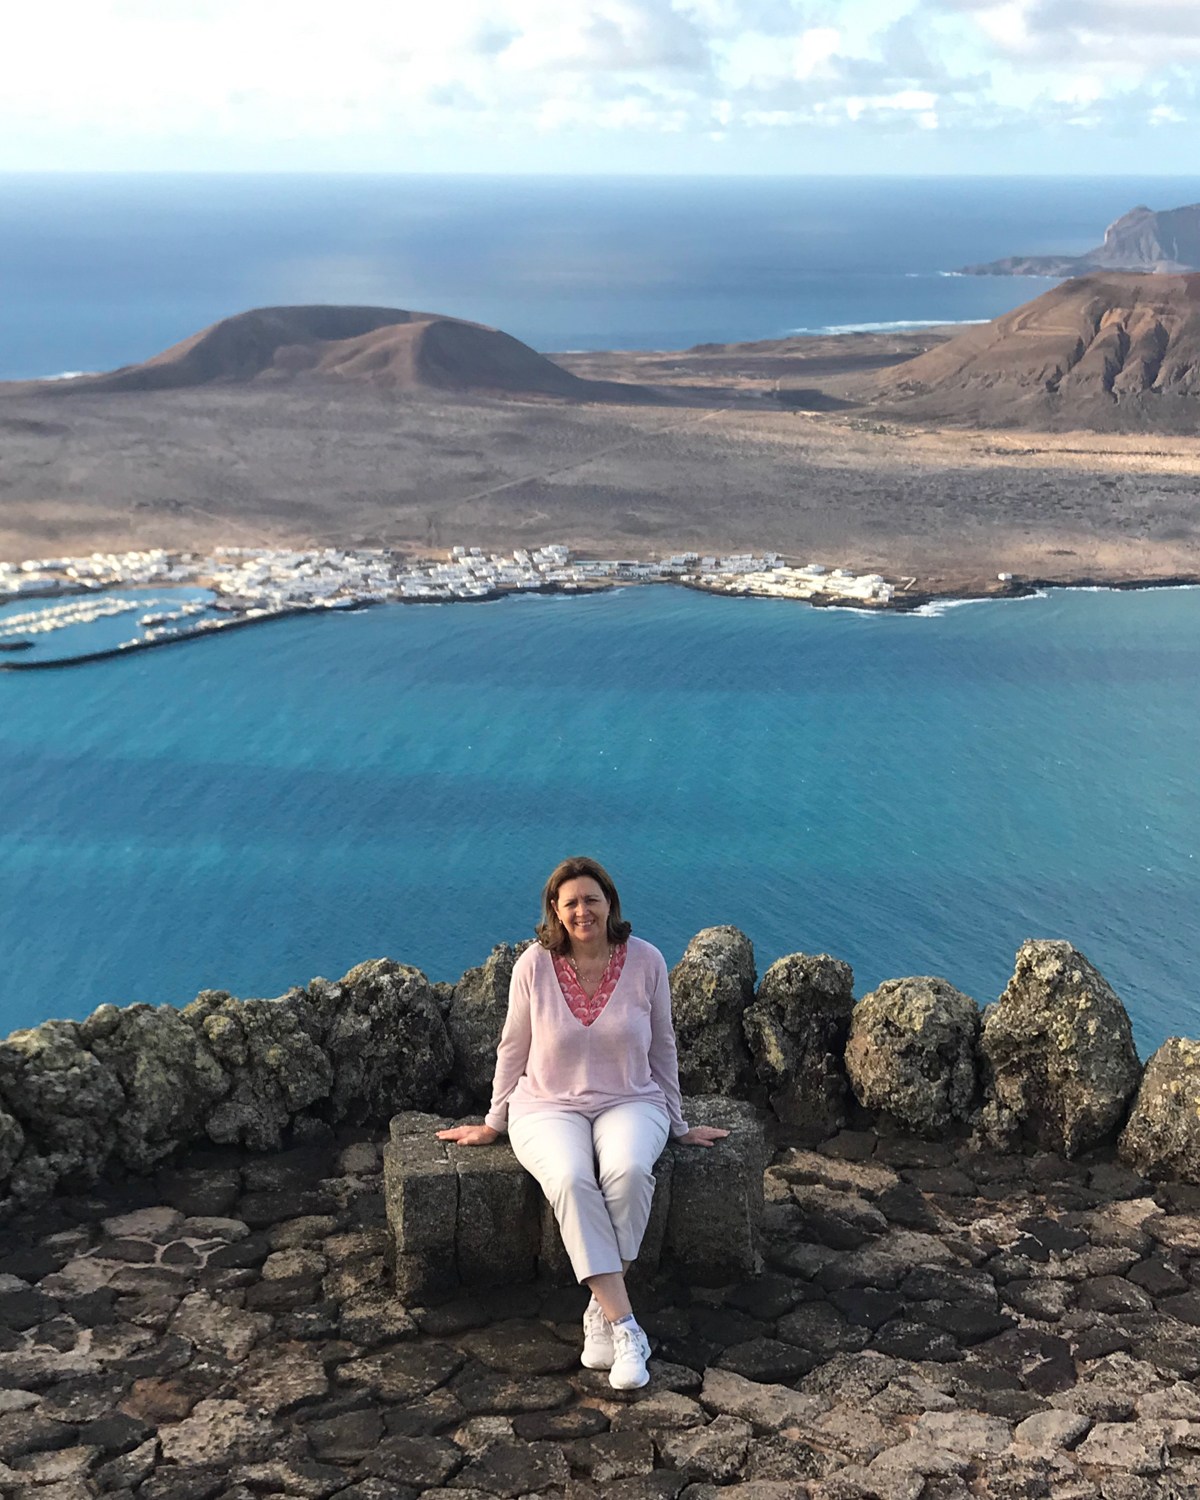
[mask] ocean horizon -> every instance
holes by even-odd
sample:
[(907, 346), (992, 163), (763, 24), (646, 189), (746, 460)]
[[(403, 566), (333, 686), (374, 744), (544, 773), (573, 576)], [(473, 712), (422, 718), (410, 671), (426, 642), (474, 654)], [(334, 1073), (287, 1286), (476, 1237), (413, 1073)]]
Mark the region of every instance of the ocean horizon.
[(1049, 288), (1046, 278), (960, 276), (959, 267), (1015, 253), (1078, 253), (1100, 242), (1106, 224), (1141, 201), (1162, 208), (1200, 199), (1200, 178), (541, 177), (0, 173), (0, 380), (60, 376), (136, 363), (222, 318), (255, 306), (306, 303), (360, 303), (436, 311), (496, 326), (542, 351), (683, 348), (699, 343), (779, 338), (795, 332), (874, 331), (989, 320)]

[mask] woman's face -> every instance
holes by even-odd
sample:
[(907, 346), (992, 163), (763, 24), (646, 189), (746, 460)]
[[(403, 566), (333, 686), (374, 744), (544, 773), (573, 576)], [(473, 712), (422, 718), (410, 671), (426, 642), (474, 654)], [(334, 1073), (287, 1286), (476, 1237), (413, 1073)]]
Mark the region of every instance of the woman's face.
[(572, 942), (585, 944), (602, 941), (607, 937), (607, 922), (610, 905), (600, 885), (593, 878), (585, 876), (565, 881), (559, 888), (555, 902), (555, 911)]

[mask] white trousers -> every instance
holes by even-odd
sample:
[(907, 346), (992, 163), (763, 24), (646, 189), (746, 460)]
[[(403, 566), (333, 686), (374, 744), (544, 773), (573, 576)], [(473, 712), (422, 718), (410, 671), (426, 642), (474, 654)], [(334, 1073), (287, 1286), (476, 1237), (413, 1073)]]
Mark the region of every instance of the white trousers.
[(509, 1139), (519, 1163), (535, 1177), (553, 1208), (574, 1273), (580, 1283), (595, 1275), (622, 1271), (624, 1262), (635, 1261), (649, 1218), (655, 1184), (652, 1168), (663, 1149), (670, 1129), (665, 1111), (649, 1102), (635, 1101), (611, 1107), (592, 1120), (581, 1114), (563, 1110), (541, 1110), (509, 1121)]

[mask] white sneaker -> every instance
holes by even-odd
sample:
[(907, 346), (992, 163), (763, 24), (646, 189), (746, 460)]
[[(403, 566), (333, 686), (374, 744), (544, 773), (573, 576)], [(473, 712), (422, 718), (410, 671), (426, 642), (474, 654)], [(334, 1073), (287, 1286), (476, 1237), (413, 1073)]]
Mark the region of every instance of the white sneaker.
[(635, 1323), (631, 1325), (612, 1325), (613, 1358), (609, 1379), (610, 1386), (619, 1390), (630, 1390), (645, 1386), (650, 1378), (646, 1363), (651, 1353), (648, 1340), (642, 1329)]
[(597, 1370), (611, 1370), (614, 1358), (613, 1329), (595, 1299), (589, 1302), (583, 1316), (584, 1342), (580, 1363), (586, 1368)]

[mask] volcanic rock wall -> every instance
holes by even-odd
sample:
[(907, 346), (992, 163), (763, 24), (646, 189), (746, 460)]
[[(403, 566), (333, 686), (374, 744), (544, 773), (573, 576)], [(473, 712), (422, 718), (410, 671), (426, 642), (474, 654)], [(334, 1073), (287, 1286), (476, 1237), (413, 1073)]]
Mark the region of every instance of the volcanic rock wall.
[[(1200, 1045), (1173, 1037), (1141, 1070), (1124, 1007), (1101, 975), (1065, 941), (1024, 943), (1005, 994), (984, 1011), (941, 978), (890, 980), (854, 1005), (850, 966), (825, 954), (779, 958), (758, 983), (753, 948), (738, 929), (718, 926), (697, 934), (671, 974), (685, 1091), (751, 1100), (817, 1141), (852, 1123), (878, 1123), (935, 1138), (954, 1131), (1000, 1149), (1042, 1148), (1071, 1158), (1119, 1136), (1122, 1157), (1144, 1175), (1200, 1183)], [(207, 1143), (267, 1150), (322, 1137), (342, 1122), (385, 1127), (393, 1114), (415, 1109), (460, 1116), (485, 1106), (512, 966), (520, 949), (504, 944), (453, 985), (431, 983), (420, 970), (385, 959), (363, 963), (334, 983), (319, 978), (276, 999), (235, 999), (223, 991), (204, 991), (187, 1008), (103, 1005), (83, 1022), (50, 1021), (0, 1041), (0, 1212), (8, 1213), (118, 1172), (149, 1172), (162, 1162)]]

